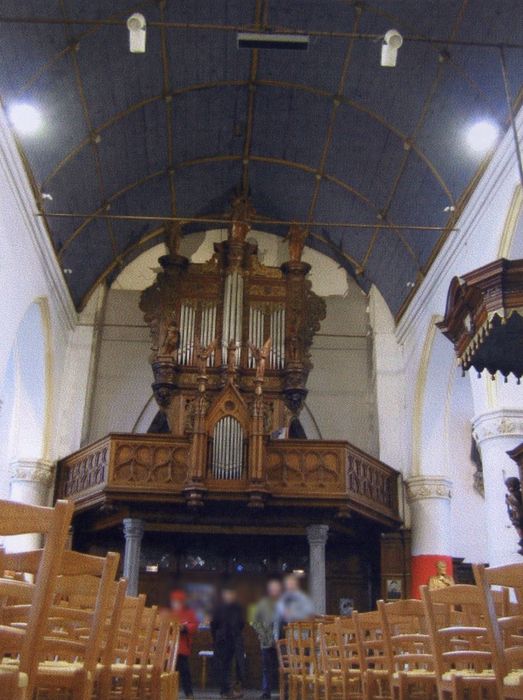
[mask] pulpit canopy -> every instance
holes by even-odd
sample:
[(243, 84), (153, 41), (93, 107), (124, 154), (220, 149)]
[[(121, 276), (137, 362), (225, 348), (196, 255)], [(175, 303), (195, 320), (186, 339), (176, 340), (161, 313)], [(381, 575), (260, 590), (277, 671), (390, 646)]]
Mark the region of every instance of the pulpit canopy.
[(444, 320), (437, 324), (447, 338), (453, 343), (456, 355), (463, 371), (473, 368), (480, 372), (486, 369), (492, 375), (499, 371), (506, 379), (511, 372), (519, 381), (523, 374), (523, 260), (509, 260), (502, 258), (452, 280), (449, 289)]

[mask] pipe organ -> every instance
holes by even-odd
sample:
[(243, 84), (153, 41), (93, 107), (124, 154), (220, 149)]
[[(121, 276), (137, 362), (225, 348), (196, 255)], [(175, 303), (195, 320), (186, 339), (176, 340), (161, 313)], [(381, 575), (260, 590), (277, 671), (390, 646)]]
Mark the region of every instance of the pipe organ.
[(154, 376), (153, 391), (160, 410), (165, 413), (171, 434), (191, 439), (191, 472), (187, 487), (187, 501), (193, 505), (200, 505), (208, 481), (241, 482), (249, 488), (253, 505), (262, 505), (265, 479), (264, 446), (271, 432), (287, 428), (293, 417), (299, 414), (306, 395), (306, 381), (311, 368), (310, 347), (325, 313), (324, 302), (313, 292), (307, 276), (311, 266), (301, 260), (306, 233), (294, 225), (288, 230), (289, 260), (279, 267), (264, 266), (259, 260), (256, 242), (247, 239), (253, 210), (248, 200), (239, 197), (233, 204), (227, 239), (215, 245), (214, 256), (205, 263), (193, 263), (179, 254), (180, 227), (174, 226), (169, 233), (168, 254), (159, 259), (161, 269), (154, 284), (143, 292), (140, 305), (151, 331), (152, 350), (150, 359)]

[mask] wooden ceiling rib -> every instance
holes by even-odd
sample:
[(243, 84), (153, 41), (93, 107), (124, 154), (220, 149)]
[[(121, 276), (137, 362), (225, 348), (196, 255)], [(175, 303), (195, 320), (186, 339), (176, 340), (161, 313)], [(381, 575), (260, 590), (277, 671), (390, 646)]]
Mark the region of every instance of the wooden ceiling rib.
[[(248, 11), (253, 17), (245, 16), (245, 12), (223, 14), (224, 21), (174, 21), (167, 0), (134, 4), (120, 13), (97, 19), (66, 15), (66, 0), (59, 0), (63, 17), (44, 17), (36, 15), (25, 17), (0, 17), (0, 23), (26, 23), (36, 25), (59, 25), (63, 27), (66, 46), (60, 48), (41, 65), (37, 65), (14, 94), (18, 100), (35, 87), (45, 74), (54, 70), (60, 61), (70, 60), (80, 103), (88, 134), (66, 153), (58, 153), (61, 160), (56, 164), (51, 157), (44, 163), (44, 178), (38, 184), (30, 169), (30, 159), (18, 144), (31, 181), (40, 210), (45, 216), (44, 203), (50, 217), (58, 213), (52, 211), (54, 205), (42, 201), (40, 193), (44, 191), (53, 194), (53, 180), (87, 147), (92, 150), (94, 165), (92, 187), (96, 175), (100, 204), (95, 208), (89, 203), (90, 212), (78, 213), (83, 218), (62, 242), (59, 252), (60, 261), (70, 252), (72, 244), (89, 229), (89, 225), (96, 219), (103, 217), (115, 260), (100, 273), (104, 278), (137, 246), (146, 245), (150, 238), (146, 232), (137, 242), (129, 237), (128, 228), (113, 228), (113, 220), (110, 216), (102, 217), (109, 204), (120, 201), (128, 194), (162, 178), (166, 178), (170, 204), (167, 208), (167, 194), (160, 208), (169, 211), (171, 217), (187, 214), (187, 219), (191, 219), (191, 205), (183, 211), (184, 202), (191, 202), (184, 193), (183, 171), (188, 168), (216, 163), (238, 163), (240, 172), (238, 182), (243, 195), (249, 194), (251, 175), (251, 163), (265, 164), (268, 168), (252, 168), (256, 178), (262, 178), (262, 186), (271, 175), (270, 166), (300, 171), (314, 178), (311, 192), (303, 185), (302, 199), (309, 198), (308, 202), (300, 203), (299, 210), (305, 204), (307, 215), (298, 217), (306, 220), (310, 238), (333, 251), (333, 257), (346, 260), (351, 271), (364, 275), (369, 264), (368, 279), (372, 281), (372, 271), (376, 272), (376, 246), (381, 252), (380, 233), (386, 226), (400, 242), (395, 249), (400, 250), (403, 268), (411, 275), (415, 269), (418, 283), (428, 268), (434, 253), (453, 226), (462, 205), (466, 200), (467, 190), (460, 196), (452, 174), (437, 157), (430, 141), (424, 140), (424, 127), (437, 97), (438, 106), (443, 90), (448, 90), (441, 77), (453, 72), (466, 82), (482, 105), (485, 114), (496, 114), (493, 108), (492, 97), (474, 78), (460, 61), (457, 54), (449, 55), (445, 48), (455, 46), (476, 46), (500, 48), (500, 42), (475, 40), (474, 26), (471, 34), (459, 33), (469, 0), (460, 0), (454, 20), (450, 27), (451, 14), (446, 21), (435, 22), (434, 36), (425, 35), (420, 29), (429, 25), (421, 18), (418, 27), (407, 12), (400, 15), (388, 12), (386, 3), (383, 8), (376, 5), (382, 0), (372, 0), (364, 4), (354, 3), (350, 14), (345, 13), (346, 25), (337, 24), (334, 16), (320, 28), (308, 27), (317, 23), (313, 16), (304, 18), (302, 26), (296, 27), (300, 22), (293, 6), (277, 16), (278, 5), (270, 17), (269, 0), (254, 0)], [(317, 80), (314, 72), (282, 73), (265, 69), (265, 57), (260, 69), (260, 51), (252, 48), (249, 63), (242, 64), (242, 73), (235, 72), (241, 79), (214, 80), (175, 87), (177, 78), (174, 74), (169, 53), (169, 33), (177, 30), (210, 33), (206, 40), (212, 45), (214, 32), (221, 34), (242, 31), (272, 31), (309, 35), (313, 38), (343, 40), (343, 54), (337, 49), (331, 54), (341, 61), (340, 74), (335, 85), (334, 80)], [(125, 25), (128, 15), (136, 11), (142, 11), (147, 16), (147, 28), (157, 33), (160, 49), (154, 52), (150, 70), (158, 68), (157, 55), (161, 64), (161, 93), (146, 96), (114, 113), (98, 110), (104, 116), (105, 122), (95, 125), (90, 114), (96, 113), (96, 93), (90, 94), (91, 105), (87, 97), (76, 49), (78, 43), (107, 27), (121, 28), (126, 33)], [(353, 52), (357, 41), (374, 42), (382, 38), (381, 33), (371, 31), (384, 23), (399, 27), (406, 42), (418, 42), (430, 45), (430, 49), (424, 53), (440, 55), (432, 81), (429, 86), (430, 74), (423, 73), (426, 95), (421, 105), (414, 103), (413, 115), (420, 109), (417, 121), (405, 128), (405, 120), (394, 118), (394, 110), (388, 110), (372, 99), (365, 101), (349, 81), (349, 76), (354, 74)], [(208, 146), (193, 149), (195, 157), (183, 159), (183, 130), (178, 131), (175, 99), (181, 95), (229, 88), (237, 90), (237, 94), (246, 89), (245, 122), (241, 154), (235, 152), (237, 147), (221, 143), (214, 154)], [(282, 150), (281, 154), (272, 152), (266, 139), (256, 142), (259, 129), (258, 122), (254, 133), (254, 122), (258, 117), (256, 96), (262, 94), (261, 89), (313, 95), (330, 103), (325, 111), (326, 119), (324, 126), (316, 119), (317, 153), (310, 164), (302, 151)], [(123, 182), (126, 171), (122, 170), (118, 177), (113, 177), (115, 187), (113, 192), (107, 191), (102, 163), (114, 157), (111, 134), (106, 135), (101, 144), (99, 137), (107, 130), (118, 125), (139, 110), (144, 110), (159, 100), (165, 101), (165, 166), (127, 183)], [(394, 149), (397, 171), (392, 170), (379, 193), (367, 187), (365, 178), (356, 178), (353, 184), (346, 179), (345, 172), (334, 158), (333, 141), (338, 146), (340, 132), (336, 120), (340, 118), (340, 107), (355, 110), (363, 116), (362, 120), (353, 116), (355, 124), (370, 122), (377, 124), (395, 137), (382, 146)], [(427, 172), (424, 187), (429, 189), (431, 180), (435, 182), (438, 194), (433, 197), (439, 217), (444, 200), (455, 211), (449, 216), (446, 227), (416, 226), (419, 230), (444, 231), (431, 254), (417, 244), (404, 230), (413, 228), (391, 221), (390, 212), (398, 214), (394, 218), (409, 218), (407, 206), (411, 199), (405, 193), (404, 176), (413, 172)], [(354, 235), (352, 249), (349, 231), (358, 213), (365, 212), (354, 204), (349, 206), (341, 200), (340, 212), (346, 206), (347, 227), (340, 221), (339, 228), (347, 232), (335, 241), (330, 239), (329, 231), (319, 232), (317, 211), (323, 208), (329, 218), (325, 203), (336, 208), (335, 191), (327, 187), (322, 191), (322, 183), (330, 183), (346, 197), (350, 197), (361, 203), (375, 218), (377, 224), (372, 224), (370, 240), (364, 236), (362, 245)], [(508, 48), (523, 48), (517, 41), (507, 41), (502, 44)], [(231, 170), (220, 170), (225, 182), (235, 171), (235, 167)], [(410, 298), (416, 289), (400, 292), (400, 296)], [(381, 22), (362, 21), (362, 17), (367, 20), (369, 15), (379, 18)], [(517, 33), (507, 33), (508, 39), (519, 39)], [(379, 133), (370, 126), (362, 128), (372, 134)], [(316, 116), (323, 113), (324, 108), (319, 102)], [(223, 19), (213, 10), (209, 17)], [(160, 120), (160, 124), (152, 123), (152, 128), (164, 128)], [(302, 180), (296, 179), (296, 188), (300, 191)], [(157, 110), (147, 112), (147, 117), (156, 116)], [(433, 211), (431, 222), (440, 220)], [(342, 117), (350, 120), (351, 116), (347, 111)], [(156, 158), (154, 167), (164, 164)], [(81, 243), (79, 251), (91, 243)], [(432, 59), (427, 66), (429, 71), (434, 64)], [(368, 229), (370, 224), (366, 221), (362, 228)], [(206, 170), (201, 170), (202, 177), (207, 177)], [(122, 103), (115, 102), (115, 107), (120, 107)], [(82, 71), (88, 70), (82, 62)], [(46, 220), (48, 231), (52, 228)], [(405, 306), (400, 304), (400, 314)], [(193, 72), (193, 79), (200, 76)], [(203, 97), (204, 110), (207, 103)], [(356, 52), (356, 61), (361, 60)], [(207, 203), (201, 202), (204, 210)], [(470, 20), (470, 10), (466, 19)], [(138, 168), (136, 175), (142, 174)], [(399, 216), (407, 212), (407, 217)], [(439, 36), (448, 32), (448, 36)]]

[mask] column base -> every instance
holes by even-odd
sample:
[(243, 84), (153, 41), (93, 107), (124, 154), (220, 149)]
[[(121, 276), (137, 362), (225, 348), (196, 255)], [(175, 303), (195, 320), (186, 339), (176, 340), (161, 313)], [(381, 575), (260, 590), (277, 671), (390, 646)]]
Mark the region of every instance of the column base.
[(421, 555), (412, 556), (411, 561), (411, 570), (412, 574), (411, 585), (411, 594), (413, 598), (421, 599), (420, 586), (428, 584), (430, 578), (436, 574), (437, 570), (437, 563), (441, 561), (445, 562), (447, 566), (447, 574), (453, 577), (453, 562), (452, 557), (445, 555), (440, 555), (425, 554)]

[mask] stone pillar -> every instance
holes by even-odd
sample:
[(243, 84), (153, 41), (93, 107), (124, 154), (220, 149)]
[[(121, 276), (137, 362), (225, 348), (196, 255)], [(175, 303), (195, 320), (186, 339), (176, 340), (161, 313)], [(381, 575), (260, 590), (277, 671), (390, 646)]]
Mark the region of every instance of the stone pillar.
[[(53, 462), (41, 459), (20, 459), (10, 463), (10, 500), (33, 505), (49, 505), (49, 490), (53, 481), (54, 467)], [(41, 544), (40, 536), (27, 534), (10, 537), (7, 542), (8, 551), (22, 551), (39, 548)]]
[(144, 529), (144, 525), (142, 520), (134, 518), (125, 518), (123, 522), (125, 541), (125, 548), (123, 566), (123, 575), (128, 581), (127, 591), (128, 595), (133, 596), (138, 595), (139, 574), (140, 565), (141, 545)]
[(416, 598), (420, 597), (419, 587), (427, 584), (430, 577), (436, 574), (436, 566), (438, 561), (444, 561), (447, 565), (447, 574), (452, 575), (452, 562), (450, 542), (451, 532), (450, 514), (451, 482), (446, 478), (440, 475), (422, 475), (410, 477), (407, 481), (407, 497), (411, 509), (412, 531), (412, 597)]
[(523, 440), (523, 409), (499, 409), (480, 414), (473, 421), (473, 435), (481, 455), (485, 501), (485, 515), (487, 526), (487, 547), (488, 563), (493, 566), (523, 561), (518, 553), (518, 536), (508, 517), (505, 502), (506, 488), (504, 482), (509, 476), (519, 476), (517, 466), (511, 458), (507, 455), (507, 451), (517, 447)]
[(316, 614), (325, 614), (326, 610), (326, 559), (325, 554), (328, 535), (328, 525), (320, 524), (308, 526), (306, 529), (309, 546), (309, 589), (315, 608)]

